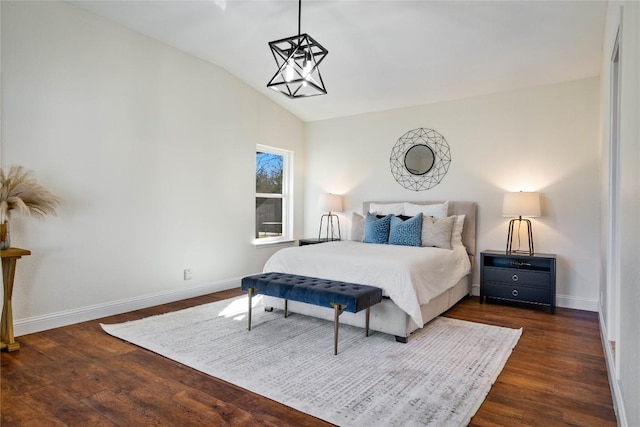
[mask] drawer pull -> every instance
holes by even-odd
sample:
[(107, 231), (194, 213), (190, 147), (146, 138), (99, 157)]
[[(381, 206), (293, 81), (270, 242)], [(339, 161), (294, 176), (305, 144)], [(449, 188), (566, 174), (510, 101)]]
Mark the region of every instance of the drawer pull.
[(515, 282), (517, 282), (519, 279), (518, 275), (516, 274), (515, 273), (512, 277), (512, 280)]
[(515, 297), (517, 297), (519, 293), (518, 294), (518, 290), (514, 289), (512, 292), (512, 295)]

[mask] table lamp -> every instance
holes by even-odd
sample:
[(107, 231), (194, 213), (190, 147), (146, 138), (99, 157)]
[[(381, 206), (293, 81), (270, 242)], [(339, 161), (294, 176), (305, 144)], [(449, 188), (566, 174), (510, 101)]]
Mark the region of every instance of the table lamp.
[[(323, 212), (329, 212), (321, 216), (321, 220), (318, 239), (322, 240), (323, 223), (326, 218), (326, 241), (341, 240), (341, 235), (339, 217), (333, 213), (336, 212), (343, 212), (343, 196), (334, 194), (323, 194), (320, 198), (320, 207)], [(336, 238), (335, 231), (334, 218), (337, 225), (337, 236)]]
[[(523, 219), (523, 217), (539, 217), (541, 214), (539, 193), (533, 192), (513, 192), (504, 194), (503, 207), (503, 217), (519, 217), (510, 220), (509, 225), (506, 254), (517, 253), (527, 253), (530, 255), (534, 255), (534, 249), (531, 222), (529, 219)], [(528, 237), (528, 251), (520, 250), (520, 228), (523, 222), (526, 224)], [(513, 245), (515, 222), (518, 222), (517, 234), (518, 244), (518, 248), (514, 250)]]

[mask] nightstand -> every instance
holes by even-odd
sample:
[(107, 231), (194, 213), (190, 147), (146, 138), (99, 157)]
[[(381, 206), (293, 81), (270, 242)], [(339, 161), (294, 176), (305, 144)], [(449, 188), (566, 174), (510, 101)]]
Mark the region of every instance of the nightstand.
[(552, 254), (507, 254), (502, 251), (488, 250), (481, 252), (480, 303), (484, 302), (486, 298), (549, 306), (551, 314), (555, 313), (556, 269), (556, 255)]
[[(325, 238), (306, 238), (304, 239), (299, 239), (299, 246), (310, 245), (314, 244), (323, 243), (330, 241), (332, 241)], [(339, 241), (337, 240), (332, 240), (335, 241)]]

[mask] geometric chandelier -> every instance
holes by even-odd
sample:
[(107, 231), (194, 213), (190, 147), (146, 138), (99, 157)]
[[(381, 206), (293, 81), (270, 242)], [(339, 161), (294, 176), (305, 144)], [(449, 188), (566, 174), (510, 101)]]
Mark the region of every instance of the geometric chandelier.
[(317, 41), (307, 34), (301, 34), (300, 30), (301, 12), (301, 0), (299, 0), (298, 29), (298, 35), (270, 42), (269, 45), (278, 67), (277, 71), (266, 86), (281, 93), (290, 98), (298, 98), (326, 94), (326, 90), (318, 67), (329, 51), (320, 45)]

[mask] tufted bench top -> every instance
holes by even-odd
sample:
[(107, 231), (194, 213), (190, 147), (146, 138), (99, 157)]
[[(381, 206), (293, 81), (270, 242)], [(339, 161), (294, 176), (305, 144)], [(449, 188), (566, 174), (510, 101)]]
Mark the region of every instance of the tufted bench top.
[(270, 272), (246, 277), (242, 279), (242, 290), (246, 291), (251, 287), (256, 293), (305, 303), (332, 308), (332, 303), (341, 305), (345, 311), (358, 312), (382, 301), (382, 289), (371, 286), (338, 281), (284, 273)]

